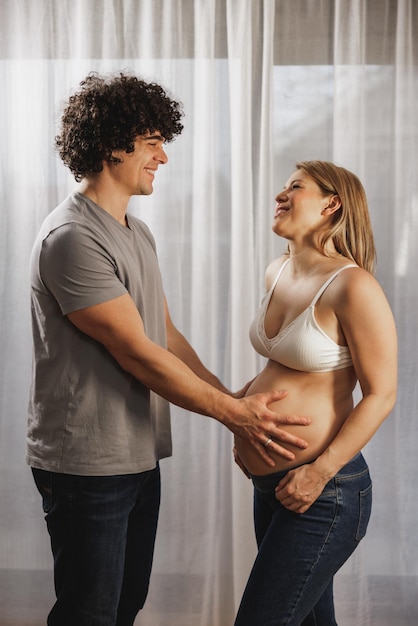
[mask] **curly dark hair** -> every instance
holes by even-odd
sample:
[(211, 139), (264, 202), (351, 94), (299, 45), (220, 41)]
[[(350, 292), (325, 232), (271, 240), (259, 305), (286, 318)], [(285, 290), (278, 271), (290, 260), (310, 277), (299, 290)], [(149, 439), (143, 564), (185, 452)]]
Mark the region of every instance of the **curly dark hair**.
[(65, 165), (69, 167), (78, 183), (87, 175), (100, 172), (103, 168), (102, 161), (117, 162), (121, 160), (112, 156), (112, 150), (124, 150), (129, 153), (134, 151), (134, 142), (137, 136), (159, 131), (168, 143), (183, 131), (183, 125), (179, 122), (183, 116), (182, 104), (169, 97), (164, 89), (156, 83), (149, 83), (135, 76), (122, 72), (116, 75), (102, 76), (92, 71), (80, 84), (80, 90), (70, 96), (62, 115), (60, 134), (55, 137), (55, 148)]

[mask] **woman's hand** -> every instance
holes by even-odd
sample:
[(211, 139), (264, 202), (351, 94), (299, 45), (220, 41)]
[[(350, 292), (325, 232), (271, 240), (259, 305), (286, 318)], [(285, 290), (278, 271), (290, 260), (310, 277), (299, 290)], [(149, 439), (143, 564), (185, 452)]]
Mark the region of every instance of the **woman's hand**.
[(306, 464), (289, 471), (284, 478), (280, 481), (275, 490), (275, 496), (285, 508), (297, 513), (305, 513), (321, 494), (329, 478), (324, 478), (322, 474), (315, 468), (314, 464)]

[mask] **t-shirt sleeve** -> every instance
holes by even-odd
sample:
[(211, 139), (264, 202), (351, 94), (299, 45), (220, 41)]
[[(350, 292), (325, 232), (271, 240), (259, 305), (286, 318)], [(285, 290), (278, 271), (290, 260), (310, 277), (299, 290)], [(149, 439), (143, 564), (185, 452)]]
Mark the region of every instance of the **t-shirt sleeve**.
[(127, 293), (127, 289), (117, 276), (117, 268), (111, 253), (107, 248), (105, 241), (81, 224), (69, 223), (63, 225), (49, 233), (42, 243), (39, 265), (40, 276), (43, 283), (55, 298), (63, 314), (66, 315), (71, 312), (102, 303)]

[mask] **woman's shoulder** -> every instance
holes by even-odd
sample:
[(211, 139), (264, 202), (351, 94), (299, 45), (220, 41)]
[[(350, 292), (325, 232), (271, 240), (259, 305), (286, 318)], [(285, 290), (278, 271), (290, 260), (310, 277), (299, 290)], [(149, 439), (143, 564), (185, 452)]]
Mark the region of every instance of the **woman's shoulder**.
[(374, 276), (368, 271), (356, 265), (347, 263), (342, 266), (344, 271), (340, 271), (338, 275), (338, 280), (334, 280), (330, 293), (337, 304), (337, 308), (348, 310), (354, 306), (357, 309), (361, 303), (364, 306), (378, 306), (386, 299), (382, 287)]
[(378, 285), (376, 278), (368, 271), (348, 259), (342, 265), (336, 268), (336, 272), (339, 277), (339, 283), (346, 288), (351, 288), (354, 290), (361, 288), (365, 286)]

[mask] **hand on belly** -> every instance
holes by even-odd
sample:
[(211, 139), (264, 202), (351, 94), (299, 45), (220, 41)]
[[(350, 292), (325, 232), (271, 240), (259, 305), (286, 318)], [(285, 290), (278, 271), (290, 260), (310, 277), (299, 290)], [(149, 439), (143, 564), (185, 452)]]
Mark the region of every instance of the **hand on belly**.
[(301, 449), (281, 441), (281, 445), (295, 454), (295, 459), (290, 461), (276, 455), (271, 455), (275, 460), (275, 467), (269, 467), (256, 455), (246, 441), (237, 437), (235, 441), (237, 463), (243, 465), (252, 475), (264, 475), (287, 469), (293, 468), (313, 460), (322, 452), (333, 438), (340, 427), (340, 421), (328, 407), (318, 414), (318, 406), (315, 407), (315, 411), (303, 410), (299, 404), (290, 403), (285, 400), (271, 404), (269, 408), (281, 414), (304, 415), (311, 418), (311, 424), (305, 426), (295, 425), (286, 425), (282, 429), (307, 441), (309, 446), (305, 449)]

